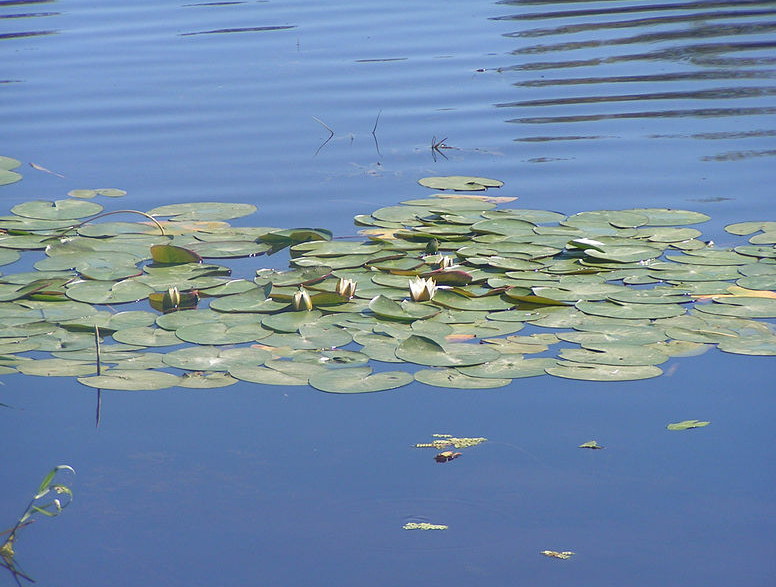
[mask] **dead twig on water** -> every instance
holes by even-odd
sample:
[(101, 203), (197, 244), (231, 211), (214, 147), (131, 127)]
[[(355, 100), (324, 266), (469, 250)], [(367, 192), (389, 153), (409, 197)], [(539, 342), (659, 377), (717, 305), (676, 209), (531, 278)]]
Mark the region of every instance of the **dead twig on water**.
[(453, 149), (456, 147), (452, 147), (445, 144), (447, 137), (437, 141), (436, 136), (433, 136), (431, 143), (431, 151), (433, 160), (436, 162), (436, 157), (437, 153), (446, 159), (449, 158), (443, 153), (442, 149)]
[(382, 156), (379, 147), (378, 141), (375, 133), (382, 110), (380, 110), (377, 116), (371, 133), (373, 137), (378, 155), (381, 157)]
[(315, 153), (314, 158), (318, 154), (323, 147), (334, 137), (335, 133), (328, 125), (321, 120), (314, 116), (312, 118), (320, 124), (330, 132), (330, 136), (319, 146)]

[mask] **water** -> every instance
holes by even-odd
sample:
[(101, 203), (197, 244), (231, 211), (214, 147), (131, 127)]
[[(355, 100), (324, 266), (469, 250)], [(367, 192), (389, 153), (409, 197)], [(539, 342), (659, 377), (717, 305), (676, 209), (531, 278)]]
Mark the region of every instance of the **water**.
[[(106, 2), (0, 2), (3, 130), (0, 153), (25, 161), (23, 181), (0, 189), (3, 210), (22, 200), (63, 198), (70, 189), (112, 186), (130, 192), (117, 206), (149, 209), (159, 203), (217, 200), (256, 203), (260, 210), (250, 221), (266, 226), (324, 226), (339, 234), (353, 234), (352, 216), (428, 192), (415, 182), (426, 175), (480, 175), (505, 181), (499, 195), (519, 196), (518, 206), (564, 211), (651, 206), (689, 208), (711, 214), (703, 234), (725, 245), (727, 223), (773, 217), (774, 99), (776, 2), (392, 2)], [(239, 384), (221, 391), (105, 392), (101, 428), (94, 429), (95, 393), (68, 380), (5, 376), (0, 394), (3, 437), (9, 464), (1, 475), (0, 525), (11, 524), (46, 471), (57, 462), (74, 465), (76, 501), (59, 519), (38, 521), (21, 535), (16, 551), (25, 571), (44, 585), (336, 584), (517, 585), (772, 585), (776, 576), (772, 553), (775, 540), (772, 366), (771, 359), (714, 353), (669, 361), (661, 379), (606, 385), (535, 377), (496, 391), (442, 391), (415, 385), (391, 392), (352, 397)], [(491, 439), (454, 462), (438, 466), (427, 452), (410, 448), (437, 432)], [(713, 422), (703, 430), (669, 434), (664, 424), (693, 417)], [(402, 523), (423, 520), (450, 525), (447, 532), (406, 532)], [(537, 553), (544, 549), (577, 551), (571, 561), (548, 560)], [(429, 145), (434, 137), (452, 147), (435, 159)], [(607, 450), (581, 451), (575, 446), (595, 437)], [(30, 161), (66, 177), (37, 171)]]

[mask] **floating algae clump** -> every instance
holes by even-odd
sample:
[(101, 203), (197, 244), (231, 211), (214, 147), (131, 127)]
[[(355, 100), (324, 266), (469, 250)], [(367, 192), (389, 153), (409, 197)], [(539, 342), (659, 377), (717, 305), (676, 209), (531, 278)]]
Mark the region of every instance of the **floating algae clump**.
[(445, 530), (449, 528), (447, 525), (433, 524), (424, 522), (420, 523), (409, 522), (403, 525), (403, 529), (408, 530)]

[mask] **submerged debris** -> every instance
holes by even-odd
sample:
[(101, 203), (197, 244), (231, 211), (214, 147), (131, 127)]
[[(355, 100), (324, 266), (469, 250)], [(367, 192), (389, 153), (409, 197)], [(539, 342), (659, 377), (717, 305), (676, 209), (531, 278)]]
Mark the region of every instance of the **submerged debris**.
[(450, 451), (445, 451), (438, 454), (434, 457), (436, 461), (442, 463), (451, 461), (459, 457), (463, 453)]

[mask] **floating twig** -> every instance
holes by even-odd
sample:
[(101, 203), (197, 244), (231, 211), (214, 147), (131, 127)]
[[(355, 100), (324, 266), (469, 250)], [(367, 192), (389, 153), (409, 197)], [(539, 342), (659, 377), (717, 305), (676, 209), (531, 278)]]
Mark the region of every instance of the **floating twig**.
[(382, 156), (379, 148), (379, 144), (376, 135), (376, 130), (378, 123), (382, 110), (380, 110), (377, 116), (371, 133), (373, 137), (378, 155), (381, 157)]
[(446, 155), (442, 151), (442, 149), (449, 149), (449, 147), (443, 142), (447, 140), (447, 137), (437, 141), (436, 136), (433, 136), (431, 143), (431, 151), (433, 160), (436, 161), (436, 155), (437, 153), (446, 159), (448, 159)]
[(330, 132), (330, 136), (319, 146), (315, 153), (314, 158), (318, 154), (323, 147), (334, 137), (335, 133), (329, 126), (317, 117), (313, 116), (312, 118), (320, 124)]
[(32, 162), (30, 162), (29, 165), (36, 170), (51, 174), (52, 175), (62, 178), (66, 178), (67, 177), (61, 174), (50, 170), (42, 166)]

